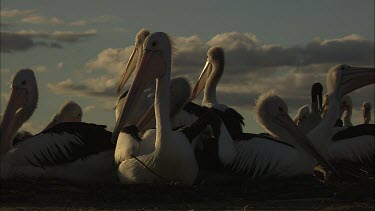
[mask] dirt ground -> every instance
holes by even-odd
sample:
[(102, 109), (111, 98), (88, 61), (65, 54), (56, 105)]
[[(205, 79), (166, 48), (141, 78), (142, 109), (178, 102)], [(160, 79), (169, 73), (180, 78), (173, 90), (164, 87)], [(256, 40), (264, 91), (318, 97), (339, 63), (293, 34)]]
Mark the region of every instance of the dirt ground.
[(272, 209), (285, 210), (374, 210), (374, 182), (373, 178), (367, 181), (357, 182), (340, 182), (330, 185), (323, 184), (319, 180), (312, 178), (297, 178), (290, 180), (259, 182), (252, 182), (223, 185), (210, 185), (204, 184), (192, 186), (186, 186), (178, 184), (143, 185), (122, 185), (118, 184), (102, 185), (76, 185), (54, 181), (1, 181), (1, 210), (65, 210), (76, 209), (80, 210), (111, 209), (121, 210), (126, 209), (157, 209), (200, 210), (204, 209), (247, 210), (268, 210)]

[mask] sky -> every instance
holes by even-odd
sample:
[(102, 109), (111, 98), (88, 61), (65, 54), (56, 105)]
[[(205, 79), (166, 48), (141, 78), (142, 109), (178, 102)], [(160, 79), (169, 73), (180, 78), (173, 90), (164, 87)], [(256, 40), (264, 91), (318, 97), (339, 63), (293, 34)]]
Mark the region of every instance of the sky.
[[(207, 50), (214, 45), (224, 48), (226, 62), (224, 73), (218, 87), (218, 101), (234, 108), (245, 117), (245, 131), (255, 133), (264, 131), (254, 120), (253, 112), (255, 99), (266, 90), (274, 89), (288, 103), (290, 116), (294, 116), (300, 106), (310, 103), (309, 96), (311, 85), (315, 82), (321, 82), (325, 88), (325, 75), (328, 69), (334, 65), (343, 63), (354, 66), (374, 66), (374, 0), (296, 0), (272, 1), (268, 0), (256, 1), (204, 1), (200, 0), (180, 1), (147, 1), (143, 0), (133, 1), (68, 0), (60, 1), (36, 0), (32, 1), (20, 0), (1, 0), (1, 112), (3, 112), (9, 97), (9, 85), (12, 74), (22, 68), (30, 68), (34, 70), (38, 82), (39, 96), (38, 107), (29, 121), (22, 128), (37, 133), (46, 125), (65, 101), (74, 100), (84, 109), (83, 121), (107, 125), (112, 129), (115, 123), (114, 107), (116, 100), (115, 88), (132, 50), (136, 33), (142, 28), (148, 29), (152, 32), (161, 31), (168, 33), (174, 41), (176, 50), (173, 55), (172, 76), (184, 76), (193, 85), (202, 70), (205, 63)], [(356, 124), (361, 123), (360, 107), (363, 101), (368, 101), (375, 105), (374, 94), (374, 84), (351, 93), (353, 103), (353, 114), (352, 121)]]

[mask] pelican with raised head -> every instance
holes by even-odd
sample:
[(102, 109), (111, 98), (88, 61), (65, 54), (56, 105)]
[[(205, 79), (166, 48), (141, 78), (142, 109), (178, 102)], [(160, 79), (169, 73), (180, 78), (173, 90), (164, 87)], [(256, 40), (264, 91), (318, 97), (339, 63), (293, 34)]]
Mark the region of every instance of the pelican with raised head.
[[(179, 181), (190, 185), (194, 182), (198, 172), (198, 168), (194, 154), (194, 150), (189, 140), (185, 134), (181, 132), (172, 130), (170, 119), (170, 82), (171, 60), (171, 50), (172, 48), (169, 36), (161, 32), (151, 34), (146, 40), (143, 49), (143, 54), (140, 64), (137, 68), (135, 79), (130, 89), (124, 105), (116, 122), (112, 138), (113, 142), (117, 141), (115, 159), (119, 165), (118, 170), (118, 176), (121, 183), (148, 183), (168, 181)], [(122, 132), (129, 116), (135, 103), (139, 100), (138, 98), (144, 89), (154, 80), (156, 80), (155, 102), (156, 135), (155, 148), (152, 153), (124, 160), (116, 155), (122, 155), (121, 150), (126, 150), (121, 147), (120, 140), (117, 140), (120, 133), (126, 133), (126, 131)]]

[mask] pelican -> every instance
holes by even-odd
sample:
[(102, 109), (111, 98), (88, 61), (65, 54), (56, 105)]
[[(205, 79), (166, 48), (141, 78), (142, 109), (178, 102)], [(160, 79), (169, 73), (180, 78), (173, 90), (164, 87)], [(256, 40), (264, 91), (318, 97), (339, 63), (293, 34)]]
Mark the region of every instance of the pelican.
[(238, 139), (243, 132), (242, 126), (244, 125), (244, 119), (241, 114), (223, 104), (219, 104), (217, 100), (216, 92), (216, 88), (224, 71), (224, 65), (225, 61), (224, 56), (224, 50), (220, 47), (211, 47), (207, 53), (207, 60), (205, 65), (193, 89), (192, 94), (192, 99), (196, 98), (204, 89), (204, 94), (202, 102), (202, 106), (214, 109), (220, 116), (227, 128), (233, 139)]
[(332, 162), (341, 162), (348, 161), (363, 164), (373, 163), (375, 146), (374, 131), (373, 125), (368, 127), (361, 125), (353, 127), (341, 128), (333, 128), (340, 114), (340, 104), (342, 97), (357, 89), (375, 82), (375, 73), (374, 68), (367, 68), (353, 67), (346, 65), (340, 65), (331, 68), (328, 72), (327, 77), (327, 94), (329, 102), (326, 113), (319, 125), (309, 132), (307, 135), (313, 146), (321, 153), (323, 157)]
[(312, 149), (307, 138), (295, 125), (293, 121), (288, 114), (288, 108), (283, 100), (276, 95), (274, 91), (270, 91), (261, 95), (256, 102), (256, 108), (255, 110), (256, 120), (270, 135), (242, 134), (241, 140), (233, 141), (223, 122), (218, 118), (212, 125), (217, 143), (217, 159), (225, 169), (233, 174), (244, 176), (253, 180), (277, 178), (286, 178), (304, 175), (311, 175), (315, 166), (315, 158), (322, 159), (313, 148)]
[[(123, 149), (120, 151), (116, 151), (115, 157), (116, 157), (122, 160), (131, 158), (134, 156), (138, 156), (148, 154), (153, 152), (155, 148), (155, 142), (156, 130), (154, 129), (155, 125), (155, 120), (153, 119), (155, 115), (154, 111), (155, 109), (153, 105), (152, 105), (143, 116), (139, 121), (137, 125), (133, 125), (136, 127), (129, 127), (132, 129), (127, 133), (121, 133), (118, 138), (117, 143), (117, 147)], [(188, 101), (190, 97), (190, 86), (186, 78), (180, 77), (171, 79), (170, 89), (171, 101), (170, 107), (171, 109), (170, 114), (171, 118), (183, 108), (183, 107)], [(116, 113), (120, 114), (120, 109), (123, 107), (119, 106), (116, 109)], [(128, 134), (132, 134), (132, 138), (128, 138)], [(126, 126), (131, 126), (133, 124), (126, 123)], [(143, 100), (142, 96), (139, 101)], [(117, 115), (117, 120), (119, 115)]]
[(76, 102), (72, 101), (66, 101), (61, 107), (58, 113), (55, 114), (52, 118), (50, 123), (46, 126), (44, 130), (46, 130), (60, 123), (67, 122), (81, 122), (82, 120), (83, 112), (81, 107)]
[(33, 71), (29, 69), (21, 69), (13, 75), (11, 86), (11, 95), (1, 123), (1, 178), (5, 179), (17, 177), (26, 178), (46, 178), (61, 179), (80, 183), (113, 181), (113, 174), (115, 168), (113, 159), (114, 147), (110, 142), (111, 132), (105, 130), (105, 126), (85, 123), (81, 122), (67, 122), (56, 125), (13, 146), (12, 141), (15, 135), (24, 122), (30, 118), (37, 106), (38, 96), (37, 82)]
[[(136, 34), (134, 48), (128, 61), (125, 70), (121, 76), (119, 84), (117, 88), (117, 94), (119, 94), (134, 71), (139, 64), (141, 57), (142, 59), (143, 52), (142, 50), (144, 41), (150, 34), (149, 30), (145, 29), (142, 29)], [(131, 119), (128, 119), (127, 125), (136, 125), (139, 120), (142, 116), (147, 110), (153, 102), (153, 93), (154, 91), (152, 85), (150, 85), (149, 88), (144, 91), (141, 96), (142, 100), (139, 100), (137, 104), (133, 106), (135, 109), (132, 115)], [(116, 119), (118, 118), (119, 112), (119, 107), (123, 107), (128, 91), (128, 90), (123, 92), (118, 98), (116, 103), (115, 110)]]
[[(65, 122), (81, 122), (82, 115), (83, 113), (81, 108), (76, 102), (72, 101), (67, 101), (69, 102), (64, 103), (61, 108), (59, 112), (58, 112), (52, 117), (51, 122), (42, 130), (46, 130), (60, 123)], [(26, 131), (21, 131), (16, 134), (16, 135), (12, 143), (14, 145), (21, 141), (25, 140), (28, 138), (33, 136), (30, 132)]]
[(363, 124), (369, 124), (371, 120), (371, 104), (368, 102), (364, 102), (362, 105), (363, 122)]
[(351, 98), (349, 95), (345, 95), (342, 100), (341, 103), (341, 109), (343, 109), (339, 112), (343, 114), (343, 126), (345, 127), (349, 127), (353, 126), (352, 121), (351, 123), (352, 110), (353, 106)]
[[(117, 140), (115, 159), (119, 165), (118, 170), (118, 176), (121, 183), (148, 183), (168, 181), (177, 181), (189, 184), (194, 182), (198, 172), (198, 167), (191, 142), (191, 136), (180, 131), (172, 131), (170, 119), (170, 90), (171, 56), (171, 42), (169, 36), (162, 32), (157, 32), (150, 35), (144, 43), (143, 54), (140, 64), (137, 68), (135, 79), (131, 87), (120, 115), (116, 122), (112, 138), (113, 143)], [(121, 151), (127, 150), (121, 147), (121, 141), (118, 137), (120, 133), (129, 138), (133, 138), (131, 135), (127, 134), (125, 125), (134, 105), (138, 99), (138, 97), (151, 81), (156, 79), (155, 103), (154, 101), (156, 125), (156, 133), (155, 150), (151, 153), (130, 159), (121, 159)]]
[(317, 125), (318, 125), (321, 120), (321, 116), (320, 115), (322, 108), (322, 94), (323, 88), (321, 84), (319, 83), (314, 83), (311, 89), (311, 110), (310, 112), (310, 108), (307, 104), (299, 109), (294, 121), (300, 129), (302, 132), (306, 133), (312, 129)]

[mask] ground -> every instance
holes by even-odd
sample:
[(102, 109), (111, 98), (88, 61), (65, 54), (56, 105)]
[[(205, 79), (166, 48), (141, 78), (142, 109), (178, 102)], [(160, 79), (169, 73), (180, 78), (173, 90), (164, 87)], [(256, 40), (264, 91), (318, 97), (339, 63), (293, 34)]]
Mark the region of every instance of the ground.
[(292, 180), (276, 180), (264, 182), (251, 182), (219, 186), (203, 184), (191, 186), (186, 186), (179, 184), (139, 185), (122, 185), (118, 184), (102, 185), (76, 185), (54, 181), (22, 181), (18, 180), (2, 181), (1, 185), (1, 198), (2, 210), (24, 209), (41, 210), (49, 209), (56, 210), (65, 210), (71, 208), (82, 210), (107, 209), (177, 209), (181, 210), (194, 209), (259, 210), (279, 209), (288, 210), (310, 210), (314, 209), (325, 210), (374, 210), (374, 182), (373, 177), (366, 181), (345, 182), (341, 181), (327, 185), (312, 177), (310, 178), (296, 178)]

